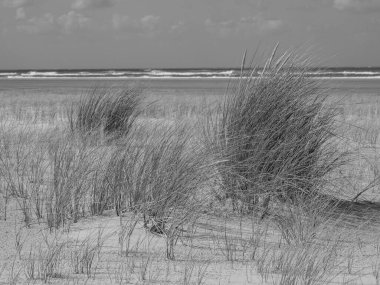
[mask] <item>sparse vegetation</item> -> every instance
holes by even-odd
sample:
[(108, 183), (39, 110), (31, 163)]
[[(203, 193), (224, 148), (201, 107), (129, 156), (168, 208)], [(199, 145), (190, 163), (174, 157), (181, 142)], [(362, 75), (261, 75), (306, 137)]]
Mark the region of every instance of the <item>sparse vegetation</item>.
[[(41, 105), (34, 103), (27, 107), (13, 103), (1, 109), (0, 148), (0, 225), (13, 230), (0, 233), (0, 280), (10, 284), (47, 283), (84, 284), (106, 283), (207, 284), (212, 283), (317, 284), (353, 282), (359, 279), (363, 284), (379, 282), (379, 253), (377, 224), (378, 206), (374, 201), (362, 201), (378, 189), (379, 169), (377, 134), (370, 135), (366, 130), (375, 128), (379, 119), (371, 106), (359, 112), (351, 107), (330, 104), (331, 98), (320, 89), (320, 84), (307, 76), (308, 67), (290, 53), (277, 58), (274, 52), (260, 76), (253, 76), (258, 69), (243, 69), (241, 78), (233, 82), (225, 97), (212, 98), (163, 100), (144, 109), (145, 101), (142, 89), (97, 88), (83, 96)], [(351, 125), (357, 119), (361, 128)], [(358, 155), (347, 158), (348, 151)]]
[(125, 88), (96, 87), (90, 90), (80, 98), (79, 103), (73, 104), (68, 113), (70, 128), (72, 132), (79, 132), (86, 135), (90, 133), (99, 133), (108, 136), (112, 135), (115, 136), (125, 135), (130, 131), (135, 120), (139, 112), (139, 105), (142, 99), (142, 94), (141, 89), (125, 87)]
[(114, 152), (110, 161), (108, 179), (115, 201), (116, 213), (121, 216), (124, 211), (134, 211), (142, 214), (144, 218), (144, 224), (151, 232), (165, 236), (167, 240), (167, 258), (174, 258), (174, 247), (184, 225), (195, 220), (203, 207), (202, 194), (201, 190), (206, 187), (215, 172), (213, 169), (215, 164), (211, 161), (206, 153), (192, 139), (191, 132), (180, 125), (173, 127), (161, 126), (148, 134), (140, 142), (132, 141), (117, 147)]

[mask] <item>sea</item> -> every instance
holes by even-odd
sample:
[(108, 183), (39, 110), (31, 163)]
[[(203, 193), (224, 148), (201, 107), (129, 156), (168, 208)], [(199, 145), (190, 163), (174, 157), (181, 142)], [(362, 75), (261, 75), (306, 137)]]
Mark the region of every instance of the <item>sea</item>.
[[(3, 79), (88, 79), (221, 79), (236, 78), (240, 76), (241, 72), (240, 68), (215, 69), (203, 68), (197, 69), (89, 69), (73, 70), (69, 69), (49, 70), (0, 70), (0, 78)], [(311, 68), (306, 75), (313, 77), (324, 79), (339, 78), (357, 78), (380, 79), (380, 67), (338, 67), (334, 68)], [(259, 67), (253, 75), (258, 75), (263, 71)]]
[[(241, 73), (241, 68), (188, 68), (186, 69), (69, 69), (45, 70), (0, 70), (0, 93), (12, 93), (21, 91), (25, 94), (29, 91), (50, 95), (81, 92), (81, 90), (100, 85), (124, 86), (137, 83), (145, 87), (148, 93), (157, 95), (184, 96), (224, 95), (231, 83), (239, 78)], [(321, 67), (308, 69), (307, 76), (320, 80), (330, 93), (341, 97), (348, 96), (362, 98), (366, 98), (375, 96), (380, 98), (380, 67)], [(258, 67), (253, 76), (258, 76), (264, 71)]]

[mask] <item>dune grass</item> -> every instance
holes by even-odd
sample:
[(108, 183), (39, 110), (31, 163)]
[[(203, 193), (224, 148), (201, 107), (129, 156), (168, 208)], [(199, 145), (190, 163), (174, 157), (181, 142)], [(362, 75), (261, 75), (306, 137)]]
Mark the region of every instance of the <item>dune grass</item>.
[[(192, 101), (188, 98), (165, 109), (165, 102), (142, 109), (142, 89), (99, 88), (91, 91), (72, 104), (67, 117), (61, 118), (65, 105), (58, 110), (55, 104), (50, 117), (33, 116), (33, 108), (28, 116), (41, 118), (28, 122), (19, 112), (8, 121), (4, 115), (0, 130), (0, 202), (1, 224), (5, 228), (26, 226), (14, 235), (5, 230), (1, 235), (9, 236), (3, 248), (5, 257), (0, 260), (0, 280), (10, 284), (28, 283), (89, 284), (103, 283), (116, 284), (134, 283), (177, 284), (237, 284), (241, 283), (264, 284), (314, 284), (341, 283), (345, 280), (372, 283), (379, 282), (379, 267), (378, 232), (368, 227), (374, 220), (365, 209), (356, 216), (353, 207), (345, 209), (332, 196), (333, 190), (350, 184), (339, 184), (353, 173), (359, 171), (355, 164), (346, 160), (347, 146), (340, 136), (348, 129), (353, 143), (376, 144), (377, 140), (369, 138), (358, 128), (348, 127), (343, 131), (341, 121), (348, 119), (352, 123), (355, 119), (329, 105), (328, 94), (321, 91), (320, 83), (308, 77), (306, 63), (291, 54), (278, 56), (274, 53), (260, 76), (254, 78), (255, 68), (244, 69), (241, 78), (232, 84), (225, 97), (208, 108), (205, 100)], [(371, 157), (359, 162), (364, 188), (357, 184), (352, 198), (359, 194), (359, 198), (368, 196), (365, 180), (378, 181), (378, 150), (372, 147)], [(106, 233), (97, 235), (92, 232), (99, 227), (104, 227)], [(47, 241), (39, 247), (32, 246), (41, 239)], [(98, 141), (98, 134), (107, 139)], [(53, 116), (56, 110), (61, 116)], [(374, 207), (371, 215), (377, 213)]]
[(211, 160), (205, 150), (192, 139), (192, 134), (188, 126), (180, 124), (176, 126), (160, 126), (141, 137), (136, 141), (132, 140), (118, 146), (112, 154), (108, 168), (107, 180), (114, 197), (116, 212), (119, 216), (126, 211), (132, 211), (143, 214), (145, 226), (152, 232), (164, 235), (167, 239), (168, 245), (167, 257), (173, 259), (176, 240), (184, 225), (195, 221), (204, 205), (205, 198), (202, 192), (216, 172), (214, 168), (216, 163)]
[(244, 207), (251, 209), (262, 197), (266, 208), (270, 198), (294, 202), (300, 195), (305, 199), (321, 192), (327, 182), (327, 177), (344, 163), (344, 153), (337, 150), (335, 127), (336, 110), (326, 103), (327, 96), (320, 87), (321, 83), (306, 76), (308, 68), (304, 61), (291, 53), (276, 56), (276, 49), (268, 60), (260, 76), (254, 77), (256, 67), (243, 71), (240, 80), (233, 84), (222, 105), (219, 114), (208, 120), (206, 128), (206, 142), (213, 153), (222, 160), (226, 161), (220, 168), (225, 199), (231, 199), (234, 205), (240, 203)]
[(142, 100), (142, 93), (140, 88), (131, 88), (127, 87), (123, 88), (96, 87), (89, 90), (82, 96), (79, 102), (72, 105), (68, 113), (70, 128), (72, 132), (78, 131), (85, 134), (97, 132), (101, 132), (107, 136), (111, 135), (118, 136), (127, 134), (131, 129), (133, 123), (139, 112), (139, 106)]

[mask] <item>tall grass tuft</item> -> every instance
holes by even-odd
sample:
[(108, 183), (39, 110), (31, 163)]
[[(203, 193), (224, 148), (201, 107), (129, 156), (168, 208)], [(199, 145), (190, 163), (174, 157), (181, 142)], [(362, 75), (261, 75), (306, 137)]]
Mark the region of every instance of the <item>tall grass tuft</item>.
[(69, 120), (70, 128), (72, 132), (78, 131), (85, 134), (100, 132), (105, 135), (115, 135), (117, 136), (127, 134), (131, 129), (132, 125), (136, 118), (139, 111), (138, 109), (142, 99), (142, 90), (138, 88), (132, 88), (128, 87), (124, 88), (111, 88), (113, 87), (103, 88), (98, 87), (89, 90), (88, 92), (81, 97), (79, 103), (73, 104), (69, 110), (68, 116)]
[(92, 164), (96, 164), (96, 158), (92, 150), (77, 142), (68, 140), (64, 141), (59, 140), (57, 141), (52, 141), (49, 146), (49, 155), (51, 163), (51, 179), (45, 201), (45, 210), (47, 222), (49, 229), (57, 229), (61, 226), (65, 225), (69, 221), (76, 223), (85, 213), (85, 208), (87, 204), (87, 197), (90, 190), (89, 182), (94, 171), (93, 170)]
[(267, 208), (272, 196), (283, 201), (293, 201), (298, 197), (312, 197), (320, 191), (328, 180), (327, 178), (343, 161), (343, 155), (335, 148), (334, 119), (336, 115), (335, 109), (327, 105), (327, 96), (318, 82), (309, 77), (307, 61), (291, 53), (278, 56), (276, 48), (271, 57), (267, 60), (263, 69), (252, 67), (242, 70), (240, 80), (230, 88), (217, 116), (208, 119), (206, 126), (206, 142), (216, 157), (226, 161), (219, 169), (221, 176), (224, 198), (231, 198), (235, 208), (242, 206), (251, 210), (260, 197), (265, 197), (263, 205)]
[(145, 227), (153, 233), (166, 236), (167, 242), (167, 257), (174, 260), (174, 247), (185, 224), (190, 223), (199, 216), (203, 203), (206, 199), (201, 190), (207, 185), (215, 171), (213, 171), (214, 165), (210, 160), (203, 147), (198, 144), (192, 137), (192, 133), (188, 126), (184, 125), (170, 126), (164, 124), (154, 130), (131, 139), (124, 145), (119, 145), (110, 159), (108, 182), (114, 197), (116, 212), (120, 215), (125, 211), (131, 210), (143, 214)]

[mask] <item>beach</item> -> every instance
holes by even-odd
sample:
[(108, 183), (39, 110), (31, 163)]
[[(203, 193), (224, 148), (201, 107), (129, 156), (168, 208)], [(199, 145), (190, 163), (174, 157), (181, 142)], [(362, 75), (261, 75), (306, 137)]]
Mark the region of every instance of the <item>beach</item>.
[[(342, 217), (327, 213), (336, 207), (332, 202), (311, 201), (307, 203), (308, 212), (301, 207), (289, 208), (271, 205), (273, 213), (265, 218), (259, 205), (256, 213), (246, 214), (234, 209), (233, 198), (220, 198), (219, 174), (203, 177), (204, 172), (214, 164), (203, 164), (210, 153), (198, 154), (201, 150), (192, 148), (203, 136), (202, 121), (221, 111), (216, 106), (232, 93), (238, 82), (238, 78), (116, 78), (32, 78), (0, 79), (0, 110), (2, 189), (0, 201), (0, 224), (3, 231), (0, 238), (0, 282), (7, 284), (51, 283), (56, 284), (180, 284), (291, 284), (280, 280), (297, 276), (304, 281), (343, 284), (377, 284), (379, 278), (378, 223), (376, 206), (380, 201), (377, 179), (380, 163), (378, 150), (380, 135), (380, 78), (317, 78), (320, 93), (327, 96), (325, 103), (337, 112), (334, 123), (339, 140), (336, 145), (341, 153), (348, 151), (355, 156), (328, 179), (335, 182), (326, 186), (324, 194), (348, 201), (362, 191), (355, 207), (357, 214), (350, 208), (339, 208)], [(112, 140), (104, 132), (92, 134), (76, 130), (69, 112), (96, 94), (96, 88), (112, 93), (121, 90), (139, 90), (143, 105), (135, 120), (136, 132)], [(157, 231), (157, 222), (148, 220), (137, 212), (118, 208), (103, 189), (117, 189), (125, 176), (137, 179), (125, 189), (152, 189), (144, 182), (156, 176), (153, 182), (159, 190), (174, 189), (172, 193), (156, 198), (157, 203), (182, 190), (171, 179), (189, 191), (202, 183), (200, 205), (189, 199), (176, 208), (163, 203), (169, 213), (167, 219), (182, 225), (170, 228), (175, 233)], [(142, 168), (140, 159), (147, 159), (153, 154), (151, 165), (160, 165), (152, 170)], [(69, 204), (61, 208), (60, 203), (64, 203), (59, 193), (70, 193)], [(200, 212), (196, 219), (187, 221), (187, 215)], [(181, 162), (175, 150), (181, 150)], [(62, 220), (59, 212), (54, 209), (62, 209)], [(321, 217), (320, 223), (315, 217)]]
[[(43, 101), (48, 100), (62, 99), (65, 95), (69, 96), (77, 96), (82, 94), (91, 88), (98, 87), (110, 86), (115, 88), (129, 86), (141, 86), (144, 90), (144, 95), (160, 98), (167, 97), (180, 99), (186, 97), (189, 99), (203, 97), (201, 96), (218, 98), (226, 94), (233, 86), (236, 79), (232, 78), (227, 78), (213, 79), (207, 78), (203, 79), (195, 78), (175, 78), (137, 79), (133, 78), (121, 79), (103, 79), (99, 78), (95, 79), (91, 78), (85, 79), (56, 79), (52, 78), (48, 79), (31, 79), (0, 79), (0, 95), (10, 100), (21, 98), (33, 101), (35, 96), (39, 98)], [(342, 104), (360, 103), (361, 102), (370, 104), (377, 101), (376, 97), (380, 95), (380, 79), (376, 78), (370, 78), (350, 77), (344, 78), (320, 79), (323, 88), (333, 100), (337, 99)]]

